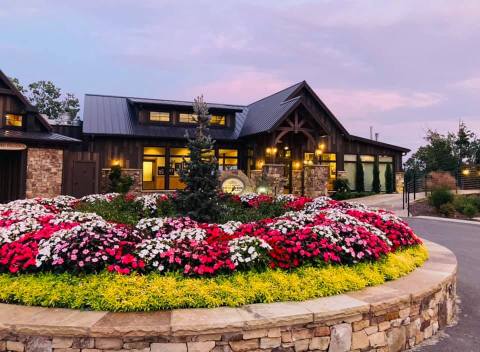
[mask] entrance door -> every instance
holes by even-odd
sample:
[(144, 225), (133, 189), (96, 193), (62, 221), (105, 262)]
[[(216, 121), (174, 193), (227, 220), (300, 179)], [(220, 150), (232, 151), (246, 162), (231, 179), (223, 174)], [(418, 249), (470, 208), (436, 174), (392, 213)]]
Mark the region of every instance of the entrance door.
[(24, 198), (25, 194), (25, 176), (24, 153), (23, 151), (0, 151), (0, 203), (4, 203), (21, 198)]
[(95, 161), (74, 161), (73, 166), (73, 172), (72, 183), (73, 181), (72, 194), (73, 196), (79, 198), (91, 194), (95, 193), (96, 173), (96, 165)]

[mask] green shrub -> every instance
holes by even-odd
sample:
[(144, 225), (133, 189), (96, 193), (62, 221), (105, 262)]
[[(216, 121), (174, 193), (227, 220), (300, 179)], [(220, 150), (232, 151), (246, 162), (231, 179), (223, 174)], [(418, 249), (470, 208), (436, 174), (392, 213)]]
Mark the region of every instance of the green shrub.
[(128, 192), (133, 184), (133, 180), (130, 176), (126, 176), (122, 174), (122, 169), (120, 165), (111, 166), (111, 170), (108, 176), (109, 178), (109, 192), (115, 192), (124, 194)]
[(120, 275), (105, 272), (101, 274), (77, 276), (66, 274), (43, 273), (18, 275), (0, 274), (0, 302), (49, 307), (113, 311), (153, 311), (180, 308), (207, 308), (223, 306), (235, 307), (255, 303), (268, 303), (282, 301), (299, 301), (332, 295), (376, 285), (404, 276), (423, 264), (428, 257), (428, 252), (424, 246), (416, 246), (389, 254), (378, 262), (364, 263), (351, 266), (341, 265), (326, 265), (319, 267), (305, 267), (287, 271), (269, 269), (262, 272), (235, 272), (234, 274), (209, 278), (189, 278), (178, 274)]
[(473, 204), (467, 204), (463, 209), (462, 215), (463, 214), (469, 218), (472, 218), (477, 214), (478, 210)]
[(141, 204), (131, 201), (126, 200), (122, 195), (114, 199), (110, 202), (104, 201), (99, 201), (91, 203), (82, 203), (77, 206), (77, 210), (83, 212), (89, 212), (98, 214), (106, 220), (121, 223), (133, 225), (137, 223), (143, 216), (143, 210)]
[(429, 198), (429, 203), (433, 206), (438, 210), (443, 205), (447, 203), (451, 203), (452, 202), (454, 198), (453, 194), (449, 189), (443, 188), (438, 188), (434, 190), (433, 190)]
[(372, 187), (372, 191), (377, 194), (381, 192), (381, 189), (379, 165), (378, 158), (375, 158), (375, 161), (373, 167), (373, 176)]
[(357, 154), (356, 164), (355, 175), (356, 173), (355, 180), (355, 190), (358, 192), (363, 192), (365, 191), (364, 180), (364, 172), (363, 167), (360, 156), (358, 155)]
[(335, 192), (343, 193), (348, 192), (350, 191), (349, 182), (347, 179), (339, 178), (340, 179), (335, 179), (333, 183), (333, 188)]
[(346, 200), (354, 198), (359, 198), (374, 195), (374, 193), (372, 192), (348, 192), (338, 193), (338, 192), (331, 196), (332, 199), (339, 200)]
[(446, 217), (453, 217), (455, 213), (455, 206), (451, 203), (445, 203), (447, 204), (442, 204), (439, 208), (438, 212), (442, 215)]
[(385, 183), (386, 193), (390, 194), (394, 192), (394, 182), (393, 177), (392, 168), (390, 163), (388, 163), (386, 167), (385, 174)]

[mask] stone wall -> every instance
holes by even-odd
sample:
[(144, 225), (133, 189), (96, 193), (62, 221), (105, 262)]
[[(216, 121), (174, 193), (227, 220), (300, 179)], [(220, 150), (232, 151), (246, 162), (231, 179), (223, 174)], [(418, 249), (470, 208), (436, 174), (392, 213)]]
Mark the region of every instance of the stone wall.
[(304, 194), (309, 197), (316, 198), (314, 197), (324, 196), (328, 195), (328, 191), (327, 187), (329, 174), (329, 167), (322, 165), (314, 165), (310, 166), (304, 166)]
[(398, 352), (414, 346), (431, 337), (454, 320), (456, 309), (456, 258), (447, 248), (428, 242), (430, 258), (422, 268), (401, 279), (356, 292), (302, 302), (291, 302), (268, 304), (255, 304), (237, 308), (189, 309), (147, 313), (121, 313), (93, 312), (16, 306), (0, 304), (0, 351), (75, 352), (124, 351), (165, 352), (233, 352), (264, 351), (287, 352), (318, 351), (340, 352), (355, 351)]
[(62, 193), (63, 155), (63, 150), (59, 149), (33, 148), (28, 148), (27, 153), (26, 198), (41, 197), (54, 197)]
[[(142, 169), (122, 169), (122, 174), (132, 177), (133, 181), (132, 188), (131, 186), (130, 192), (135, 193), (142, 193)], [(101, 170), (100, 189), (100, 193), (107, 193), (109, 185), (109, 180), (108, 176), (111, 169), (107, 168)]]

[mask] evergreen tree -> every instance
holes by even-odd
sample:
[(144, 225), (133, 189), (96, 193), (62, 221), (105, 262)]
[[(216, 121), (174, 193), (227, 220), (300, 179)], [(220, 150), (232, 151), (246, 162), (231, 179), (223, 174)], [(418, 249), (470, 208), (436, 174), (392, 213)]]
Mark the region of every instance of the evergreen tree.
[(363, 166), (361, 161), (360, 156), (357, 156), (356, 163), (356, 171), (355, 186), (355, 190), (358, 192), (363, 192), (365, 191), (364, 182), (364, 175)]
[(374, 166), (373, 168), (373, 172), (372, 191), (375, 193), (380, 193), (381, 191), (380, 174), (378, 158), (375, 158)]
[(394, 191), (393, 175), (392, 171), (391, 164), (387, 164), (385, 172), (385, 176), (386, 184), (385, 182), (386, 193), (393, 193)]
[(208, 133), (208, 125), (210, 121), (210, 117), (207, 104), (203, 101), (203, 95), (195, 99), (193, 106), (196, 118), (197, 126), (194, 138), (190, 138), (187, 131), (189, 155), (190, 160), (185, 162), (185, 166), (180, 172), (180, 180), (186, 184), (186, 188), (178, 193), (178, 201), (179, 207), (182, 213), (196, 220), (207, 222), (214, 220), (219, 211), (218, 198), (218, 189), (219, 185), (218, 170), (218, 163), (214, 156), (214, 142)]

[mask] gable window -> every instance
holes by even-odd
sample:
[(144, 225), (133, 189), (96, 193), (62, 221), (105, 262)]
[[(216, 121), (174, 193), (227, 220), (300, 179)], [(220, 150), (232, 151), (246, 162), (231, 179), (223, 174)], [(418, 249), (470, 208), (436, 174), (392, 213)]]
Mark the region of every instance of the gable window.
[(12, 114), (5, 114), (5, 125), (6, 127), (21, 128), (23, 125), (23, 117), (22, 115)]
[(149, 120), (152, 122), (170, 122), (170, 113), (168, 112), (164, 112), (150, 111), (149, 116)]
[(179, 122), (182, 123), (196, 124), (197, 122), (197, 115), (193, 113), (180, 113), (179, 116)]
[(226, 122), (226, 118), (225, 115), (211, 115), (210, 124), (212, 125), (221, 126), (225, 126)]

